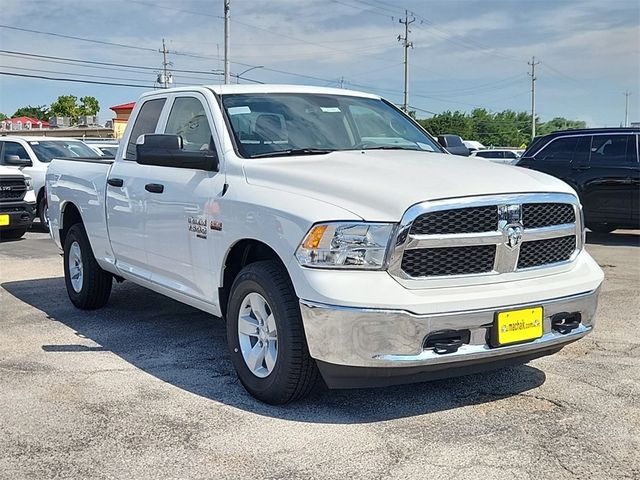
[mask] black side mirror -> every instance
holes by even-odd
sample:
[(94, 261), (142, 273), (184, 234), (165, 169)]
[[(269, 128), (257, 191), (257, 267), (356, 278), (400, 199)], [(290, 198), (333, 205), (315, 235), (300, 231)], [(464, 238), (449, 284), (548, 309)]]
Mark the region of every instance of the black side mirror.
[(29, 159), (23, 159), (21, 158), (17, 155), (5, 155), (4, 159), (4, 163), (7, 165), (22, 167), (29, 167), (33, 165), (32, 161)]
[(193, 169), (212, 171), (218, 171), (219, 167), (219, 161), (215, 150), (211, 150), (212, 144), (209, 149), (197, 151), (187, 151), (183, 149), (183, 138), (177, 135), (163, 134), (146, 134), (139, 137), (136, 143), (136, 160), (138, 164)]

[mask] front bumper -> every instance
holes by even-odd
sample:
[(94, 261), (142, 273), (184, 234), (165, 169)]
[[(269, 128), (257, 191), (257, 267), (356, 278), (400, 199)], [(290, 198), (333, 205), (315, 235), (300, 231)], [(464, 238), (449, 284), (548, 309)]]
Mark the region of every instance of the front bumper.
[(10, 202), (0, 204), (0, 214), (5, 214), (9, 215), (9, 224), (4, 226), (0, 226), (0, 229), (6, 230), (10, 230), (18, 228), (30, 227), (33, 221), (35, 215), (36, 207), (36, 203), (26, 202), (22, 201), (22, 202)]
[[(300, 307), (310, 353), (317, 361), (326, 383), (331, 387), (342, 388), (402, 383), (453, 376), (501, 366), (513, 361), (522, 362), (558, 351), (564, 346), (587, 335), (593, 329), (599, 289), (584, 293), (530, 303), (448, 313), (417, 315), (406, 311), (336, 306), (301, 300)], [(496, 311), (543, 306), (543, 337), (530, 342), (493, 348), (487, 344)], [(437, 354), (430, 348), (424, 348), (424, 341), (432, 333), (445, 330), (470, 330), (470, 340), (453, 353)], [(552, 316), (563, 312), (580, 315), (581, 323), (576, 329), (564, 334), (552, 329)]]

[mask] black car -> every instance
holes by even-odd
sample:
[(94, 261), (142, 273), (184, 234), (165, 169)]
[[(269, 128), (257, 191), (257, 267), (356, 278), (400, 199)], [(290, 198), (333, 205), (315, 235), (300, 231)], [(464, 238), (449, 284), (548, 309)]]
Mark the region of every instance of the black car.
[(518, 166), (534, 169), (554, 176), (566, 182), (574, 188), (579, 196), (584, 209), (586, 227), (595, 232), (610, 232), (618, 228), (640, 229), (640, 181), (639, 142), (640, 128), (603, 128), (601, 129), (580, 129), (559, 131), (540, 137), (536, 137), (517, 163)]

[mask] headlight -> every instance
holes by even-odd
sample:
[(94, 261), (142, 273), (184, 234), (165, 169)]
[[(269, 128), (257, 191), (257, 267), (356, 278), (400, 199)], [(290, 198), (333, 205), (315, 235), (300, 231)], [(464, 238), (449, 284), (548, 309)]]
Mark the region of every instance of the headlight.
[(341, 222), (318, 224), (312, 227), (298, 248), (295, 255), (302, 266), (325, 268), (365, 269), (384, 269), (387, 249), (394, 225), (385, 223)]
[(33, 181), (31, 177), (25, 177), (25, 181), (27, 188), (27, 190), (33, 190)]

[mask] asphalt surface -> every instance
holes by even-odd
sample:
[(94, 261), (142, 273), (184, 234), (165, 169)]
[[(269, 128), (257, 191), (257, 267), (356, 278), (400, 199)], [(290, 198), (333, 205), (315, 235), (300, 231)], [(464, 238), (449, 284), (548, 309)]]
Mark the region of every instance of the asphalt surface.
[(430, 383), (382, 389), (334, 391), (319, 388), (309, 399), (284, 407), (270, 407), (251, 399), (238, 382), (227, 355), (223, 321), (126, 282), (115, 287), (108, 306), (97, 312), (80, 312), (71, 306), (64, 287), (61, 258), (46, 233), (31, 233), (21, 240), (0, 245), (0, 479), (76, 478), (171, 479), (199, 478), (336, 479), (354, 478), (585, 479), (640, 479), (640, 232), (619, 232), (609, 235), (590, 235), (588, 248), (606, 272), (595, 333), (553, 355), (510, 369)]

